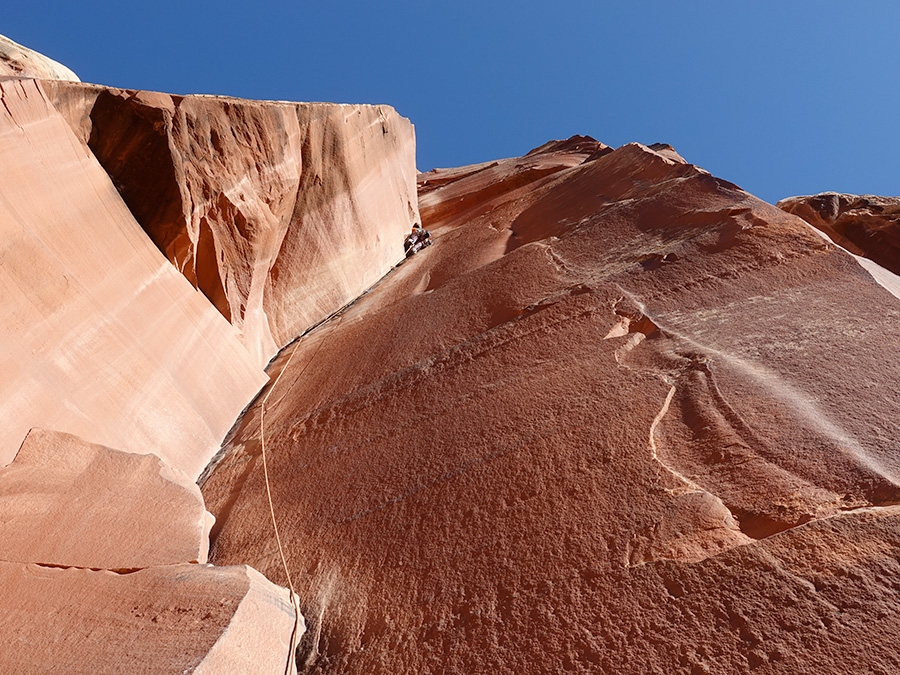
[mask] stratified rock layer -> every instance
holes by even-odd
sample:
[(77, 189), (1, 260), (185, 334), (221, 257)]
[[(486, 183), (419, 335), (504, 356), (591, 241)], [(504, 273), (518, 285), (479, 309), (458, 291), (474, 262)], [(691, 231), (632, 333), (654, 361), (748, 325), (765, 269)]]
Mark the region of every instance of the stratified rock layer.
[(284, 673), (295, 618), (288, 591), (273, 585), (247, 566), (219, 568), (202, 565), (176, 565), (146, 569), (129, 574), (0, 562), (0, 632), (5, 642), (0, 654), (0, 673), (66, 673), (70, 675), (140, 674), (267, 675)]
[(870, 259), (896, 274), (900, 274), (900, 197), (885, 197), (870, 195), (851, 195), (830, 192), (809, 196), (792, 197), (778, 202), (777, 206), (789, 213), (799, 216), (815, 227), (828, 235), (832, 240), (853, 253)]
[[(687, 163), (667, 146), (626, 145), (614, 151), (577, 138), (571, 146), (551, 144), (519, 159), (423, 174), (422, 214), (436, 244), (409, 260), (373, 291), (280, 356), (270, 374), (284, 373), (264, 412), (269, 475), (285, 551), (311, 627), (302, 656), (309, 673), (443, 672), (796, 673), (897, 672), (899, 573), (900, 399), (889, 395), (900, 378), (900, 363), (888, 357), (900, 342), (900, 304), (849, 256), (811, 231), (802, 221)], [(247, 562), (281, 582), (280, 560), (266, 526), (270, 518), (260, 460), (260, 408), (252, 406), (202, 491), (218, 520), (210, 557), (218, 563)]]
[(164, 259), (136, 223), (98, 162), (48, 101), (38, 81), (25, 79), (0, 81), (0, 235), (0, 420), (0, 465), (10, 462), (31, 427), (49, 428), (71, 433), (89, 441), (131, 452), (152, 452), (194, 478), (201, 472), (235, 418), (266, 379), (236, 336), (233, 328)]
[(97, 569), (128, 570), (186, 562), (207, 562), (208, 534), (213, 518), (206, 512), (199, 489), (185, 474), (167, 466), (157, 456), (131, 454), (88, 443), (68, 434), (35, 429), (28, 434), (13, 463), (0, 472), (0, 560)]
[(67, 67), (43, 55), (0, 35), (0, 77), (18, 77), (42, 79), (62, 80), (78, 82), (79, 78)]
[(47, 84), (55, 105), (84, 139), (112, 179), (137, 220), (173, 264), (239, 329), (243, 342), (261, 365), (300, 333), (364, 291), (403, 258), (402, 239), (418, 216), (415, 180), (415, 139), (412, 125), (388, 106), (262, 102), (206, 96), (176, 96), (67, 83)]

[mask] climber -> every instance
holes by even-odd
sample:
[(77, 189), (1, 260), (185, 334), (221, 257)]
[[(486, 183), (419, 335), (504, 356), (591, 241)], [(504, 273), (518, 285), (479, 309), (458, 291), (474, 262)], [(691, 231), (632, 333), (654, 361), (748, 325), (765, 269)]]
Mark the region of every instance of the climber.
[(419, 223), (415, 223), (412, 228), (412, 232), (404, 239), (404, 248), (407, 258), (418, 252), (425, 247), (432, 245), (431, 235), (429, 231), (423, 229)]
[(420, 223), (414, 223), (412, 227), (411, 233), (407, 235), (404, 241), (404, 249), (407, 253), (417, 241), (419, 237), (422, 230)]

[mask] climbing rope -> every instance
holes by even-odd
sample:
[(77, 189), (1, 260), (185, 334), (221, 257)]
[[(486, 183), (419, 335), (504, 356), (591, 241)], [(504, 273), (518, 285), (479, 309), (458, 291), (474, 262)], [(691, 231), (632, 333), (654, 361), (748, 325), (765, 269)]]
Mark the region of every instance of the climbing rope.
[(265, 410), (269, 398), (275, 389), (281, 377), (288, 368), (297, 350), (296, 346), (281, 370), (261, 403), (260, 418), (260, 431), (261, 451), (266, 492), (275, 537), (283, 568), (288, 583), (291, 600), (294, 610), (294, 622), (289, 642), (288, 655), (284, 675), (290, 675), (292, 662), (294, 657), (293, 651), (301, 616), (298, 600), (287, 563), (278, 528), (273, 502), (267, 464), (265, 434)]
[[(302, 615), (299, 606), (299, 600), (294, 587), (288, 566), (277, 523), (272, 496), (267, 463), (265, 432), (265, 416), (266, 406), (270, 397), (275, 390), (282, 376), (288, 369), (298, 349), (298, 343), (291, 352), (287, 360), (266, 394), (262, 400), (260, 408), (260, 436), (262, 463), (268, 504), (277, 546), (285, 575), (287, 580), (295, 615), (294, 623), (289, 644), (289, 651), (284, 673), (289, 675), (294, 656), (293, 650)], [(343, 319), (342, 313), (357, 301), (353, 301), (304, 332), (303, 336), (340, 314), (340, 318), (335, 328), (339, 326)], [(303, 376), (310, 364), (314, 361), (325, 341), (325, 336), (323, 336), (313, 353), (297, 376), (298, 379)]]
[[(278, 527), (275, 513), (267, 464), (267, 459), (265, 433), (265, 416), (266, 406), (270, 397), (275, 390), (282, 376), (288, 369), (300, 344), (296, 344), (287, 360), (266, 394), (263, 398), (260, 407), (260, 434), (261, 452), (265, 485), (268, 504), (277, 546), (285, 576), (287, 580), (295, 616), (289, 646), (288, 656), (285, 667), (284, 675), (289, 675), (294, 657), (294, 645), (302, 616), (299, 607), (299, 600), (292, 581)], [(335, 329), (339, 326), (343, 319), (343, 313), (365, 295), (385, 280), (404, 260), (397, 263), (381, 278), (356, 298), (305, 331), (298, 340), (332, 319), (336, 316), (340, 317)], [(324, 335), (313, 353), (297, 376), (298, 380), (314, 360), (325, 341)]]

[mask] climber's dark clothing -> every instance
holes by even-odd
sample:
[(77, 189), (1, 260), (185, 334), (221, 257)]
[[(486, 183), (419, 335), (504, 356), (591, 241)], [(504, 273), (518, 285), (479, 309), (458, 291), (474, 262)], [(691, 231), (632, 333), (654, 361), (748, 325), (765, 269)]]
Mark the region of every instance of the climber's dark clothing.
[(432, 244), (430, 232), (419, 227), (414, 227), (411, 233), (404, 239), (404, 249), (406, 253), (406, 257), (413, 255), (425, 247)]

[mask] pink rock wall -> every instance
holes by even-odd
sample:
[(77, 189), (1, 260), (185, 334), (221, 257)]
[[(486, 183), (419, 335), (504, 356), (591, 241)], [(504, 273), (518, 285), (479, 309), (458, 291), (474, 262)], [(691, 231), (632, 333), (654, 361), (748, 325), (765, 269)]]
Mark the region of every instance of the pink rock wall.
[(59, 432), (32, 429), (11, 466), (0, 469), (0, 636), (8, 647), (0, 651), (0, 673), (61, 672), (90, 675), (105, 673), (293, 673), (293, 649), (304, 630), (303, 618), (296, 615), (291, 595), (246, 566), (215, 568), (205, 563), (210, 519), (196, 483), (151, 454), (124, 453)]
[(137, 224), (102, 167), (46, 97), (41, 85), (33, 80), (0, 80), (0, 115), (0, 260), (0, 419), (0, 463), (9, 463), (32, 426), (70, 432), (87, 440), (131, 452), (153, 452), (191, 476), (198, 476), (235, 418), (266, 378), (237, 337), (234, 330), (168, 263)]
[(188, 562), (206, 563), (212, 517), (205, 509), (199, 488), (187, 475), (165, 464), (156, 455), (127, 453), (88, 443), (69, 434), (33, 429), (26, 438), (13, 463), (0, 470), (0, 508), (4, 514), (0, 522), (0, 560), (61, 566), (125, 571), (155, 566)]
[(135, 217), (164, 254), (239, 330), (242, 341), (260, 365), (305, 329), (358, 295), (403, 258), (402, 239), (418, 216), (415, 188), (415, 139), (412, 125), (388, 106), (261, 102), (206, 96), (183, 96), (118, 90), (88, 85), (56, 83), (47, 85), (55, 104), (89, 145), (118, 188)]
[(122, 575), (108, 571), (58, 567), (0, 561), (0, 633), (6, 645), (0, 652), (0, 672), (14, 674), (62, 672), (72, 675), (119, 675), (123, 673), (170, 675), (174, 673), (279, 675), (297, 672), (286, 667), (294, 616), (287, 590), (276, 587), (247, 566), (220, 568), (185, 564), (154, 567)]

